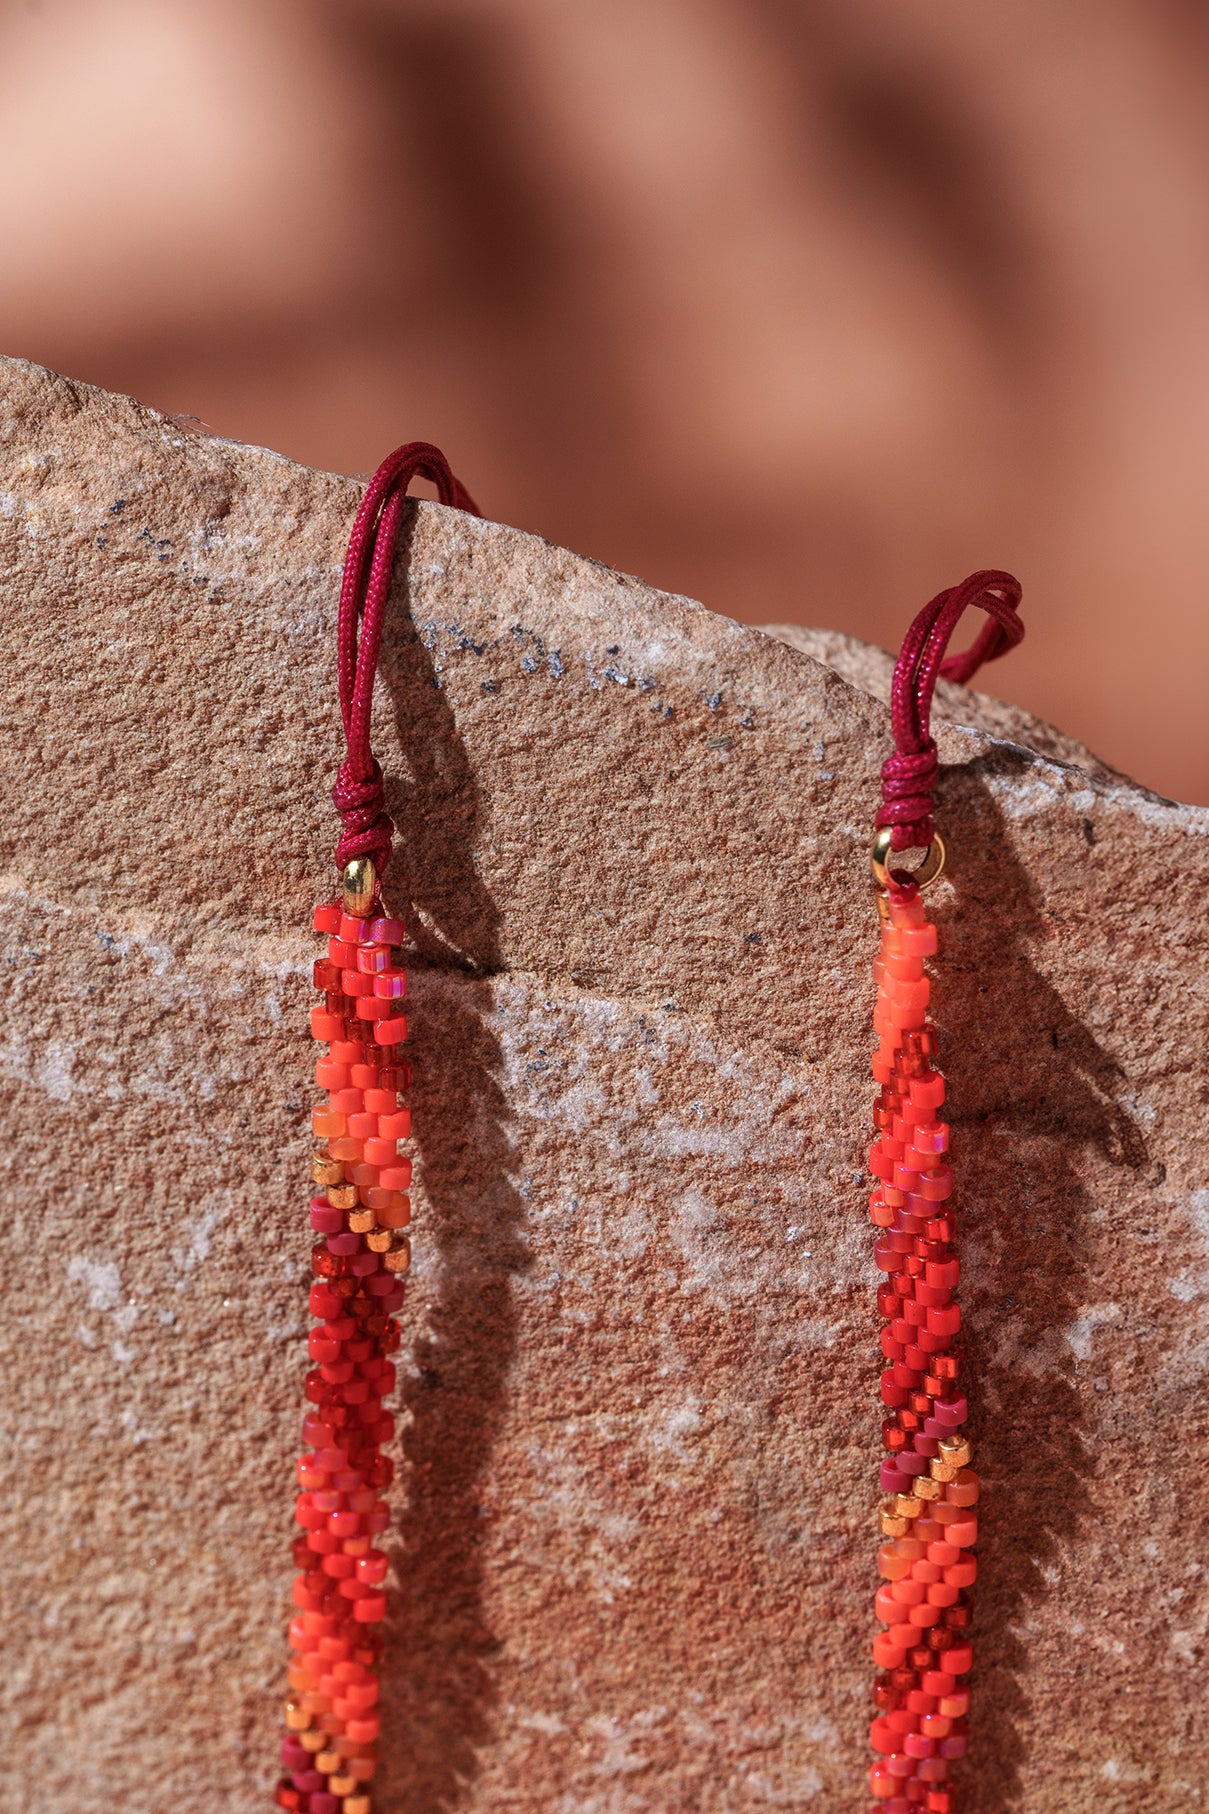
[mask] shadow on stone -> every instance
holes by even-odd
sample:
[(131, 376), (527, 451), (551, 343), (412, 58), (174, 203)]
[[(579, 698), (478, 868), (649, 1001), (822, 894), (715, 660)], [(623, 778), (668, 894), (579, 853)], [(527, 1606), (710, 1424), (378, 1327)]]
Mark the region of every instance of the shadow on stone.
[(966, 830), (949, 857), (960, 903), (951, 915), (938, 905), (942, 951), (935, 1005), (953, 1119), (969, 1326), (966, 1340), (978, 1468), (986, 1481), (974, 1625), (973, 1758), (956, 1776), (971, 1814), (1003, 1814), (1020, 1806), (1026, 1729), (1047, 1723), (1030, 1710), (1043, 1685), (1030, 1680), (1027, 1631), (1031, 1614), (1062, 1567), (1064, 1549), (1086, 1526), (1093, 1461), (1082, 1427), (1078, 1321), (1087, 1306), (1092, 1201), (1085, 1178), (1091, 1159), (1136, 1172), (1148, 1162), (1144, 1141), (1119, 1101), (1122, 1070), (1077, 1020), (1034, 963), (1033, 952), (1055, 934), (1029, 876), (1013, 855), (986, 776), (1030, 760), (999, 748), (991, 759), (945, 772), (943, 797), (959, 811)]
[[(461, 738), (400, 588), (395, 589), (384, 630), (382, 668), (410, 777), (388, 777), (388, 806), (399, 827), (387, 898), (407, 925), (414, 1080), (412, 1099), (417, 1153), (427, 1204), (419, 1242), (428, 1326), (408, 1355), (407, 1312), (396, 1407), (402, 1432), (401, 1512), (394, 1561), (399, 1581), (384, 1663), (383, 1793), (390, 1803), (416, 1814), (444, 1814), (465, 1804), (480, 1756), (493, 1737), (494, 1683), (490, 1659), (499, 1646), (484, 1614), (480, 1492), (503, 1416), (518, 1332), (512, 1279), (528, 1262), (520, 1231), (524, 1206), (509, 1177), (514, 1155), (500, 1078), (501, 1052), (489, 1023), (490, 975), (500, 967), (497, 911), (475, 871), (472, 843), (480, 815), (479, 792)], [(406, 566), (410, 528), (407, 524), (399, 564)]]

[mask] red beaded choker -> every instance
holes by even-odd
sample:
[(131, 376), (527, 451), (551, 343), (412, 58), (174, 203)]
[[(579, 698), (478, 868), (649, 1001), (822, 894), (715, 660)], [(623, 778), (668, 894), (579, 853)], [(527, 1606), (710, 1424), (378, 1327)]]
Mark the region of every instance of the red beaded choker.
[(384, 807), (382, 772), (369, 746), (370, 713), (382, 626), (407, 486), (418, 475), (436, 483), (441, 502), (476, 510), (436, 447), (411, 443), (385, 461), (368, 486), (351, 535), (340, 602), (338, 637), (339, 692), (348, 751), (332, 794), (344, 824), (335, 859), (343, 875), (343, 898), (316, 907), (313, 928), (328, 940), (313, 977), (324, 1001), (311, 1012), (311, 1033), (329, 1049), (316, 1063), (316, 1082), (329, 1099), (315, 1110), (310, 1224), (318, 1238), (312, 1252), (310, 1359), (302, 1434), (308, 1449), (298, 1463), (295, 1615), (288, 1631), (292, 1653), (276, 1805), (299, 1814), (370, 1814), (369, 1786), (375, 1771), (386, 1556), (374, 1542), (391, 1520), (383, 1495), (394, 1468), (382, 1451), (395, 1426), (383, 1403), (393, 1389), (405, 1275), (408, 1269), (411, 1161), (397, 1151), (412, 1129), (404, 1099), (411, 1072), (397, 1054), (408, 1029), (401, 1009), (407, 980), (397, 957), (404, 927), (382, 909), (380, 890), (395, 830)]
[[(937, 674), (968, 681), (981, 662), (1005, 652), (1021, 639), (1020, 586), (1008, 573), (983, 572), (933, 600), (912, 624), (895, 671), (891, 703), (896, 749), (883, 769), (884, 796), (872, 858), (882, 922), (874, 1027), (880, 1041), (871, 1066), (881, 1090), (874, 1109), (872, 1220), (880, 1231), (873, 1257), (887, 1279), (878, 1292), (882, 1355), (881, 1398), (889, 1413), (883, 1427), (881, 1532), (876, 1616), (884, 1629), (873, 1639), (873, 1659), (879, 1668), (870, 1741), (878, 1755), (869, 1779), (878, 1814), (955, 1814), (949, 1767), (968, 1750), (971, 1589), (976, 1577), (978, 1477), (972, 1470), (958, 1338), (962, 1315), (954, 1296), (960, 1275), (946, 1123), (939, 1116), (946, 1084), (934, 1064), (939, 1040), (927, 1012), (931, 987), (923, 962), (937, 952), (937, 931), (925, 915), (920, 892), (943, 870), (944, 848), (933, 827), (931, 793), (938, 767), (928, 720)], [(943, 661), (944, 651), (961, 615), (972, 604), (992, 617), (967, 655)], [(887, 867), (893, 852), (914, 846), (927, 849), (922, 866), (913, 873)]]

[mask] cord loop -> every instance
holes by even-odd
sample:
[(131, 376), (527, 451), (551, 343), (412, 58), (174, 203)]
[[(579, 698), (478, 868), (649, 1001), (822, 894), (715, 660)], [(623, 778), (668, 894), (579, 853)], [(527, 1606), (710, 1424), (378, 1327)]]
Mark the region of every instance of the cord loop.
[[(1013, 575), (996, 569), (975, 572), (959, 585), (939, 593), (917, 616), (907, 631), (895, 669), (891, 692), (891, 719), (896, 748), (882, 767), (883, 802), (875, 821), (878, 829), (890, 827), (892, 851), (930, 847), (934, 837), (933, 794), (938, 775), (937, 749), (930, 728), (930, 713), (938, 676), (966, 685), (982, 665), (1005, 654), (1022, 640), (1025, 628), (1018, 614), (1023, 589)], [(945, 654), (962, 614), (973, 605), (985, 611), (989, 618), (968, 650), (951, 656)]]
[(334, 859), (339, 870), (356, 857), (372, 857), (379, 882), (389, 861), (395, 827), (385, 808), (382, 770), (369, 744), (372, 701), (384, 617), (407, 491), (412, 479), (425, 477), (437, 486), (439, 502), (478, 516), (479, 508), (452, 472), (442, 452), (430, 443), (413, 442), (396, 449), (377, 469), (366, 488), (351, 531), (342, 580), (337, 626), (337, 667), (340, 704), (347, 749), (331, 794), (343, 824)]

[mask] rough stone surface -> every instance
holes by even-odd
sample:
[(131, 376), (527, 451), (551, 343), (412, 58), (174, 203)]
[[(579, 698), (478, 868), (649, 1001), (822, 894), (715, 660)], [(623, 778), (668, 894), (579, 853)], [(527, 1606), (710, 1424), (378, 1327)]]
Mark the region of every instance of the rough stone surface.
[[(392, 887), (414, 939), (413, 1049), (421, 1190), (403, 1382), (382, 1810), (602, 1814), (864, 1808), (878, 1368), (864, 1188), (873, 913), (865, 857), (887, 727), (875, 655), (831, 650), (854, 684), (807, 654), (517, 532), (416, 506), (386, 636), (377, 736), (402, 834)], [(0, 914), (6, 1380), (4, 1813), (252, 1814), (273, 1778), (302, 1371), (312, 900), (330, 884), (334, 603), (356, 483), (190, 433), (134, 405), (11, 361), (0, 365), (0, 505), (5, 803)], [(988, 1481), (979, 1604), (978, 1758), (964, 1777), (969, 1814), (1180, 1814), (1206, 1805), (1204, 1470), (1209, 1169), (1205, 1144), (1209, 812), (1159, 802), (1006, 709), (966, 696), (968, 721), (940, 730), (952, 879), (935, 892), (944, 943), (936, 991), (954, 1107), (980, 1463)]]

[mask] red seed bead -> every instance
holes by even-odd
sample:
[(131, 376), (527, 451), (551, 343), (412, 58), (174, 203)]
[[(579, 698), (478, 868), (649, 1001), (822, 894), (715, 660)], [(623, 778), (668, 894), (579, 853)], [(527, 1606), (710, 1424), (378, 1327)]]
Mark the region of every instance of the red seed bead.
[(407, 1027), (406, 1018), (402, 1015), (389, 1017), (373, 1021), (373, 1035), (376, 1042), (383, 1046), (392, 1046), (407, 1039)]
[(371, 922), (368, 935), (373, 941), (390, 946), (396, 946), (402, 943), (404, 938), (404, 926), (399, 920), (386, 916), (377, 916)]
[(379, 1167), (398, 1167), (397, 1142), (391, 1139), (380, 1138), (376, 1135), (365, 1140), (364, 1149), (364, 1160), (366, 1164)]

